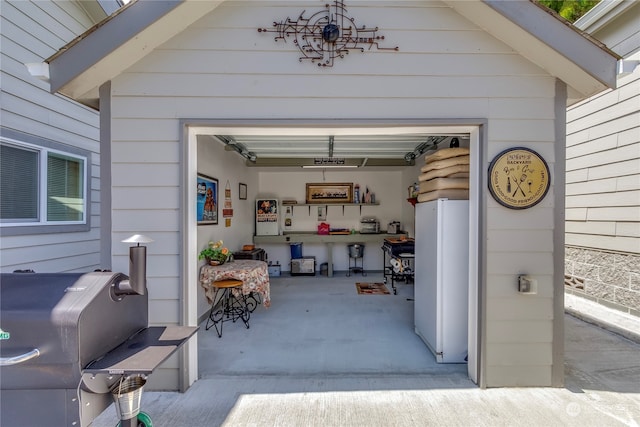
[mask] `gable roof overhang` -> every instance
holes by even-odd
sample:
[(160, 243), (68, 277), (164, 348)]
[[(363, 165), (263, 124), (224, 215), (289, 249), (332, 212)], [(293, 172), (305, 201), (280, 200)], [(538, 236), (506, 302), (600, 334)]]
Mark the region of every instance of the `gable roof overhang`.
[(89, 106), (98, 108), (98, 90), (102, 84), (112, 79), (163, 43), (178, 34), (194, 22), (214, 9), (223, 1), (202, 1), (168, 0), (139, 1), (129, 3), (70, 43), (45, 61), (49, 64), (50, 86), (51, 93), (58, 92)]
[(525, 57), (568, 85), (568, 105), (572, 104), (616, 85), (616, 68), (619, 57), (603, 45), (578, 29), (551, 11), (532, 1), (525, 0), (515, 1), (492, 0), (468, 1), (443, 0), (454, 10), (515, 50)]
[(626, 12), (639, 4), (634, 0), (610, 0), (606, 1), (601, 1), (574, 23), (575, 27), (590, 34), (594, 34), (612, 23)]
[[(182, 31), (198, 19), (215, 9), (223, 1), (175, 0), (163, 0), (151, 1), (139, 0), (131, 3), (91, 29), (47, 60), (52, 93), (58, 92), (87, 105), (98, 108), (98, 89), (104, 83), (114, 78), (163, 43)], [(566, 83), (568, 87), (568, 105), (609, 88), (614, 88), (616, 83), (616, 65), (619, 57), (560, 18), (530, 0), (505, 1), (499, 0), (442, 0), (450, 7), (548, 72)]]

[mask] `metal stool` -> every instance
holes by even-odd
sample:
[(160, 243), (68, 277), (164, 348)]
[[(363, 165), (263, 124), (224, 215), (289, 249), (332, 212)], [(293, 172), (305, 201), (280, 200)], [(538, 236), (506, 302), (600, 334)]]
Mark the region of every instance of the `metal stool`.
[(238, 319), (242, 320), (248, 330), (249, 326), (250, 311), (247, 305), (247, 299), (246, 295), (242, 294), (242, 281), (233, 279), (226, 279), (212, 282), (215, 290), (212, 306), (205, 328), (209, 330), (211, 326), (215, 326), (218, 336), (222, 337), (222, 331), (223, 323), (227, 321), (231, 321), (235, 323)]
[[(350, 276), (352, 271), (358, 273), (356, 272), (361, 272), (362, 276), (366, 276), (366, 272), (364, 271), (363, 262), (364, 244), (358, 243), (348, 245), (348, 255), (349, 255), (347, 276)], [(361, 265), (359, 268), (357, 265), (357, 261), (359, 258), (361, 261)], [(355, 266), (351, 267), (351, 260), (353, 260)]]

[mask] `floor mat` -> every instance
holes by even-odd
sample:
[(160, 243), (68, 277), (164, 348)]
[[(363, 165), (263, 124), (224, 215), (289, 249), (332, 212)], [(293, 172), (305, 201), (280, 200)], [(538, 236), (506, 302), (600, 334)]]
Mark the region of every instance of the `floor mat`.
[(357, 282), (356, 286), (358, 294), (372, 294), (381, 295), (390, 294), (390, 293), (386, 286), (382, 283)]

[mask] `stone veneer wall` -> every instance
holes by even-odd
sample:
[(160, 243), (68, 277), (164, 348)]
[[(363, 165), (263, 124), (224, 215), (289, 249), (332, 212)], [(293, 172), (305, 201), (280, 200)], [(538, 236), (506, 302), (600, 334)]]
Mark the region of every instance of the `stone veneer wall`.
[(640, 316), (640, 254), (609, 252), (595, 249), (565, 246), (565, 291), (586, 298), (607, 306), (633, 315)]

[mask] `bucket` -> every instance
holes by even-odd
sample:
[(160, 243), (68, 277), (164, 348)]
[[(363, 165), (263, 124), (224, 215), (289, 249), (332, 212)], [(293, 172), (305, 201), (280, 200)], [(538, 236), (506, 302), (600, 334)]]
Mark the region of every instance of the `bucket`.
[(133, 377), (129, 377), (118, 382), (114, 386), (111, 391), (115, 404), (117, 412), (121, 420), (127, 420), (136, 417), (139, 413), (142, 393), (146, 380), (140, 376)]
[(302, 258), (302, 242), (298, 242), (300, 243), (290, 243), (291, 260), (292, 259), (297, 259)]
[(352, 258), (359, 258), (363, 257), (364, 245), (362, 244), (349, 244), (348, 247), (349, 257)]

